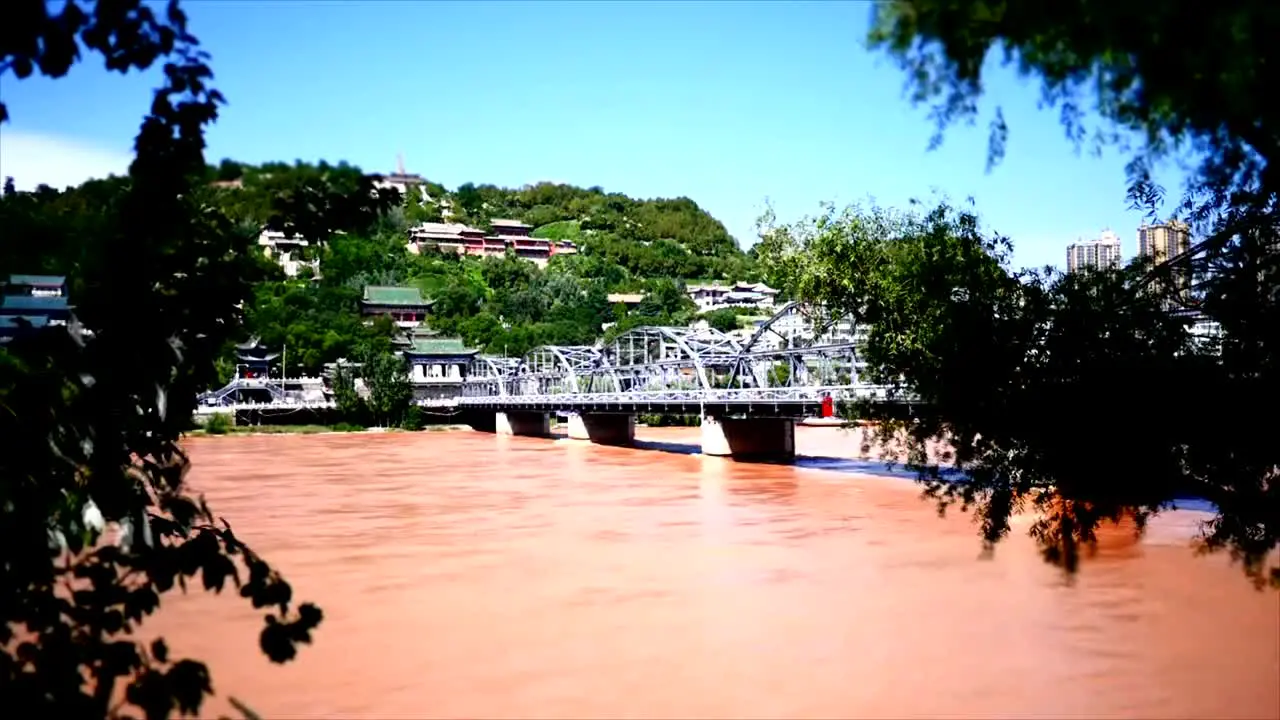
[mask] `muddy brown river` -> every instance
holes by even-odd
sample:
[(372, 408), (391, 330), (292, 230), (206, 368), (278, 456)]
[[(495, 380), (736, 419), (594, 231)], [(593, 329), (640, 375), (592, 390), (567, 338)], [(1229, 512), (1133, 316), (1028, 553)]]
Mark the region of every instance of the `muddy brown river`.
[[(290, 665), (273, 667), (257, 649), (258, 615), (241, 599), (200, 594), (173, 598), (148, 628), (165, 632), (174, 653), (208, 660), (218, 695), (205, 714), (215, 716), (233, 695), (268, 718), (770, 718), (971, 717), (1280, 718), (1280, 593), (1255, 591), (1223, 557), (1196, 557), (1187, 546), (1200, 515), (1183, 511), (1160, 518), (1141, 543), (1125, 528), (1109, 530), (1072, 585), (1040, 560), (1022, 527), (986, 561), (968, 516), (939, 517), (907, 479), (867, 475), (856, 461), (806, 460), (795, 466), (759, 465), (689, 454), (697, 429), (640, 430), (662, 449), (605, 448), (575, 441), (504, 437), (469, 432), (204, 438), (190, 440), (194, 487), (294, 584), (296, 598), (315, 600), (326, 614), (314, 642)], [(800, 428), (797, 443), (803, 454), (834, 457), (857, 452), (834, 428)]]

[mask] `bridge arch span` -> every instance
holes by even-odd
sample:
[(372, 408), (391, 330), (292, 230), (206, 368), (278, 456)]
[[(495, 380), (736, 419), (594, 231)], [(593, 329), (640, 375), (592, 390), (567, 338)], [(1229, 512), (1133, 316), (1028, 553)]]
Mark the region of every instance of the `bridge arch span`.
[(847, 324), (852, 330), (852, 319), (846, 314), (834, 314), (821, 306), (795, 301), (785, 304), (757, 329), (744, 346), (744, 351), (748, 353), (831, 344), (839, 344), (843, 341), (836, 336), (841, 335), (841, 326)]
[(698, 330), (660, 326), (640, 326), (624, 332), (603, 347), (603, 356), (617, 380), (620, 391), (664, 389), (708, 389), (713, 386), (708, 371), (722, 367), (731, 368), (742, 350), (741, 345), (729, 336), (713, 329)]
[[(733, 376), (740, 383), (763, 388), (779, 384), (810, 383), (809, 375), (816, 373), (822, 377), (822, 384), (857, 385), (860, 365), (856, 350), (856, 327), (849, 314), (832, 312), (823, 306), (795, 301), (782, 305), (767, 321), (760, 325), (743, 347), (741, 360)], [(780, 373), (780, 365), (785, 365), (786, 373)]]
[(521, 359), (488, 355), (476, 355), (470, 362), (464, 388), (464, 395), (475, 396), (503, 396), (507, 394), (509, 381), (520, 363)]
[(587, 392), (592, 390), (590, 379), (601, 366), (602, 353), (599, 348), (591, 346), (573, 346), (545, 345), (533, 348), (522, 357), (510, 379), (508, 393), (517, 395), (534, 394), (540, 395)]

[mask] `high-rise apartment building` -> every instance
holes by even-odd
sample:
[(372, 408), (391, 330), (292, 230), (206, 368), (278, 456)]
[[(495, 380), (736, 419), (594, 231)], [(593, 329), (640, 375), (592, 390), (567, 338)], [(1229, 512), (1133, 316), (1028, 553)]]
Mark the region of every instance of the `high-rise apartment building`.
[[(1148, 257), (1158, 264), (1188, 251), (1190, 247), (1190, 230), (1186, 224), (1176, 221), (1140, 226), (1137, 235), (1139, 257)], [(1172, 284), (1167, 289), (1171, 299), (1189, 300), (1192, 274), (1190, 263), (1168, 269), (1172, 275)]]
[(1150, 256), (1157, 263), (1188, 250), (1190, 246), (1190, 239), (1189, 228), (1186, 224), (1176, 221), (1151, 225), (1145, 224), (1138, 229), (1138, 256)]
[(1076, 272), (1085, 268), (1096, 268), (1117, 267), (1121, 262), (1121, 242), (1119, 236), (1113, 232), (1109, 230), (1102, 232), (1098, 240), (1086, 241), (1080, 241), (1067, 246), (1067, 266), (1069, 272)]

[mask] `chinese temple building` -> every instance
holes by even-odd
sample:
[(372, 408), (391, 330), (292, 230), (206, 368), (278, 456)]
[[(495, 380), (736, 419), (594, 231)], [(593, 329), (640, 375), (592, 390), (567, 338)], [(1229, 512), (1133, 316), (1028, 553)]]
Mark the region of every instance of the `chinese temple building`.
[(61, 276), (23, 275), (10, 275), (0, 296), (0, 344), (5, 343), (24, 333), (47, 327), (66, 326), (73, 320), (72, 309), (68, 301), (65, 278)]
[(457, 223), (426, 222), (408, 230), (409, 250), (416, 254), (428, 249), (482, 257), (501, 257), (510, 252), (541, 267), (545, 267), (553, 255), (577, 253), (576, 245), (568, 240), (553, 241), (549, 239), (532, 237), (533, 227), (517, 220), (497, 218), (489, 221), (493, 233)]
[(442, 399), (460, 396), (472, 359), (478, 354), (479, 350), (467, 348), (460, 338), (441, 338), (427, 328), (417, 328), (410, 337), (408, 345), (401, 350), (410, 370), (410, 381), (414, 386), (415, 399)]
[(265, 378), (269, 376), (270, 367), (279, 359), (279, 353), (271, 353), (255, 336), (248, 341), (237, 345), (237, 377), (249, 379), (254, 378)]
[(414, 287), (376, 286), (366, 286), (361, 304), (361, 313), (368, 317), (383, 315), (390, 316), (395, 323), (403, 328), (412, 328), (425, 321), (433, 302), (422, 297), (420, 290)]

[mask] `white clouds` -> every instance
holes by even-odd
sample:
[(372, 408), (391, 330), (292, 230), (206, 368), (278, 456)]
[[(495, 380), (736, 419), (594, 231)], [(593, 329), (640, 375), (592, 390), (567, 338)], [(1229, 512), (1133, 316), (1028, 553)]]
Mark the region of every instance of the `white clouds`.
[(6, 127), (0, 129), (0, 178), (13, 176), (17, 190), (32, 190), (42, 183), (58, 189), (80, 184), (87, 180), (125, 174), (132, 159), (132, 153), (127, 146), (121, 149), (101, 146), (71, 138), (16, 131)]

